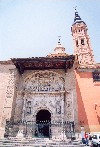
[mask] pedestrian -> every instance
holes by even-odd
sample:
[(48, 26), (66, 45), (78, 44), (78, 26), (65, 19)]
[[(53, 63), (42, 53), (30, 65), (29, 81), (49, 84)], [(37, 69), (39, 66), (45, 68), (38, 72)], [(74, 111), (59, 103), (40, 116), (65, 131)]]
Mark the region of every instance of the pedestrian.
[(83, 131), (81, 131), (82, 143), (85, 144), (85, 132)]
[(92, 137), (90, 133), (89, 134), (89, 143), (90, 147), (92, 143)]
[(88, 147), (89, 146), (88, 142), (89, 143), (88, 137), (88, 133), (85, 132), (85, 143)]

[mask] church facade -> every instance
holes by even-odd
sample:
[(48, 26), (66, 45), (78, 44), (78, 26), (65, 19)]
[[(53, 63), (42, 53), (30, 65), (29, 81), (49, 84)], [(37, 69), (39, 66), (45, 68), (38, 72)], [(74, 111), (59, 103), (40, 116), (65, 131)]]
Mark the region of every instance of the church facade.
[(19, 131), (21, 131), (25, 137), (38, 137), (57, 138), (61, 138), (62, 134), (68, 137), (73, 133), (80, 132), (82, 127), (89, 132), (100, 132), (100, 76), (100, 64), (96, 64), (94, 60), (93, 52), (92, 48), (90, 44), (90, 40), (89, 36), (87, 32), (87, 26), (83, 20), (80, 17), (76, 11), (74, 21), (71, 28), (74, 46), (74, 55), (69, 55), (65, 53), (65, 48), (61, 45), (60, 38), (57, 45), (52, 54), (47, 55), (47, 57), (23, 58), (14, 58), (8, 61), (0, 61), (0, 76), (1, 80), (0, 87), (0, 99), (1, 103), (0, 108), (0, 137), (8, 137), (6, 136), (16, 137)]

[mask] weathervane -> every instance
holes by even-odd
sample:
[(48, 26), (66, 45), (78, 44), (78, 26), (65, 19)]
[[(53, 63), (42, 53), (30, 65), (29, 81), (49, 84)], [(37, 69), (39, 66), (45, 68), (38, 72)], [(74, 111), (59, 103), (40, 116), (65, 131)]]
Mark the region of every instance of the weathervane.
[(73, 7), (76, 13), (77, 9), (76, 10), (77, 6), (76, 6), (74, 7)]

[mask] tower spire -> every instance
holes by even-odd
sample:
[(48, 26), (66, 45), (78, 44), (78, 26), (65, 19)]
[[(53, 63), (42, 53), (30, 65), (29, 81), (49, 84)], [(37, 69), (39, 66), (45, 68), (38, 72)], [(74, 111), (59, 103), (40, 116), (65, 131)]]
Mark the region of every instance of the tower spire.
[(48, 55), (48, 57), (58, 57), (67, 56), (67, 54), (65, 52), (65, 48), (62, 46), (61, 41), (61, 36), (58, 36), (58, 41), (56, 47), (54, 49), (54, 53)]
[(62, 46), (61, 41), (61, 36), (58, 36), (58, 43), (55, 49), (54, 50), (55, 54), (60, 54), (65, 52), (65, 48)]
[(77, 8), (76, 10), (77, 6), (73, 9), (75, 9), (75, 16), (73, 25), (77, 23), (81, 23), (82, 22), (86, 25), (85, 23), (81, 18), (78, 13)]

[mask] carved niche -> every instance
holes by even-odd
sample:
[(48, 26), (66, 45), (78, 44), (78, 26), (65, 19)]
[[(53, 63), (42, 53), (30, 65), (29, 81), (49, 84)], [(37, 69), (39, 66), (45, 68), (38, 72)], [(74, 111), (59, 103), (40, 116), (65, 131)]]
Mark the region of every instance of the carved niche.
[(58, 74), (51, 72), (37, 72), (39, 73), (34, 73), (31, 78), (27, 78), (24, 83), (24, 89), (29, 91), (32, 92), (57, 92), (64, 91), (64, 79), (63, 77), (59, 77)]
[(60, 101), (57, 101), (56, 104), (56, 114), (61, 114), (61, 105)]

